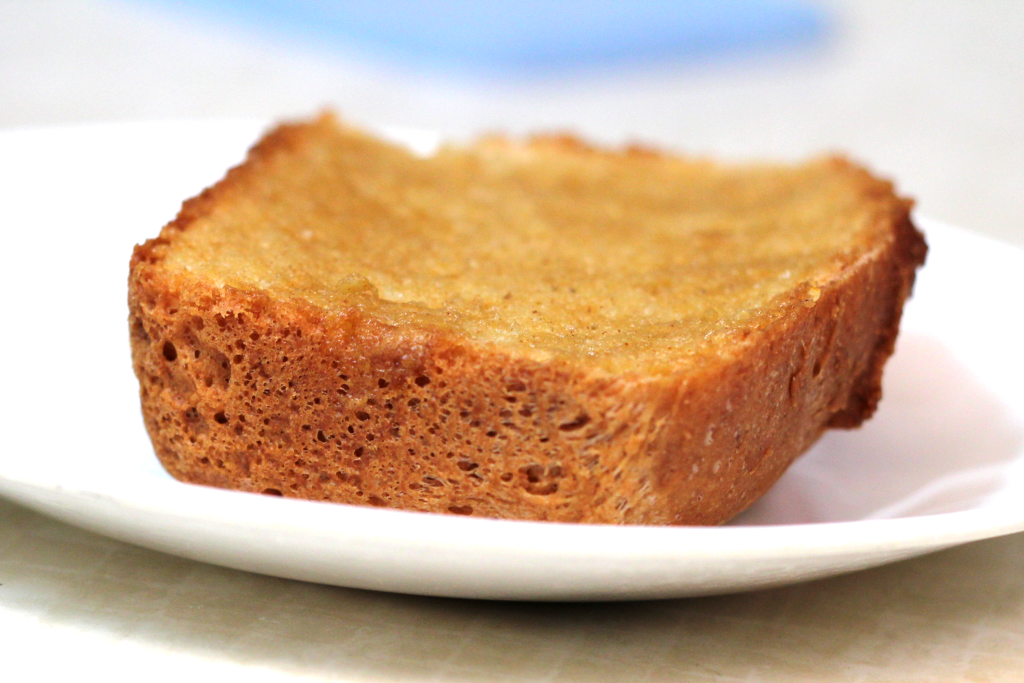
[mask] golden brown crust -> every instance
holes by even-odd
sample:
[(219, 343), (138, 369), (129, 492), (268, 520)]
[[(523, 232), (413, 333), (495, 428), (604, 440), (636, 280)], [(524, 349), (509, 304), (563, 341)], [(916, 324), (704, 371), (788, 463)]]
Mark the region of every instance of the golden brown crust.
[[(865, 194), (876, 196), (887, 239), (827, 280), (795, 295), (764, 329), (742, 331), (686, 371), (658, 377), (614, 376), (588, 371), (565, 360), (535, 362), (437, 330), (405, 330), (384, 326), (355, 308), (334, 316), (302, 302), (274, 300), (258, 293), (214, 286), (160, 269), (160, 255), (173, 238), (230, 192), (245, 190), (267, 158), (302, 142), (304, 127), (282, 127), (263, 140), (225, 179), (190, 202), (160, 236), (135, 249), (129, 282), (132, 350), (146, 424), (161, 462), (178, 480), (290, 496), (436, 512), (537, 520), (645, 524), (715, 524), (734, 516), (761, 495), (827, 426), (854, 427), (874, 411), (879, 397), (882, 365), (891, 353), (903, 304), (925, 252), (924, 241), (909, 220), (909, 203), (895, 198), (890, 186), (861, 171)], [(586, 148), (561, 138), (547, 144)]]
[(177, 216), (162, 229), (160, 235), (134, 248), (130, 266), (132, 270), (143, 263), (154, 264), (160, 260), (165, 248), (169, 245), (175, 234), (186, 230), (199, 219), (208, 214), (231, 192), (243, 192), (248, 184), (254, 181), (261, 169), (275, 155), (287, 152), (306, 141), (315, 129), (324, 127), (329, 128), (338, 124), (335, 116), (327, 111), (312, 122), (279, 125), (268, 133), (249, 150), (244, 162), (228, 170), (225, 177), (212, 186), (206, 188), (198, 195), (185, 201)]

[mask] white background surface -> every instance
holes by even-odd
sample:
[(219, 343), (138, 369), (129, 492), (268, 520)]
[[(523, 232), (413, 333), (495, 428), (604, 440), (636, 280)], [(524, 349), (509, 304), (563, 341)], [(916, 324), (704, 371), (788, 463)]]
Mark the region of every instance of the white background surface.
[[(21, 680), (101, 674), (111, 680), (249, 679), (268, 680), (652, 680), (802, 681), (807, 680), (1019, 681), (1024, 667), (1024, 536), (989, 541), (877, 570), (781, 590), (713, 599), (580, 607), (488, 604), (374, 594), (266, 578), (172, 558), (86, 534), (0, 501), (0, 645), (5, 675)], [(689, 151), (734, 156), (798, 157), (824, 149), (843, 149), (899, 182), (927, 214), (1024, 245), (1024, 7), (1020, 2), (838, 2), (835, 40), (820, 50), (779, 56), (761, 64), (738, 61), (650, 68), (560, 83), (506, 85), (454, 83), (382, 69), (114, 2), (11, 0), (0, 2), (0, 127), (92, 121), (294, 115), (331, 103), (354, 121), (426, 127), (462, 136), (484, 129), (570, 128), (609, 143), (634, 138)], [(3, 333), (21, 333), (9, 320)]]

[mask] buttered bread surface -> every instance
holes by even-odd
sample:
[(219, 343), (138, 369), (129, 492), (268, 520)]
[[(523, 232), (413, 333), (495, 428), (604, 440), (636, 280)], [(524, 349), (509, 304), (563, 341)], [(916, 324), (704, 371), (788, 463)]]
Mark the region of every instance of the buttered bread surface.
[(863, 171), (832, 158), (797, 167), (756, 166), (734, 169), (636, 151), (621, 154), (596, 151), (564, 138), (541, 138), (522, 144), (493, 138), (469, 149), (448, 148), (428, 159), (327, 121), (319, 121), (319, 144), (294, 143), (291, 152), (261, 160), (261, 172), (225, 189), (215, 210), (195, 220), (164, 254), (164, 268), (244, 290), (260, 290), (277, 299), (302, 299), (331, 313), (359, 306), (390, 325), (443, 327), (474, 341), (503, 345), (536, 358), (569, 356), (614, 372), (671, 370), (718, 337), (771, 323), (781, 299), (803, 297), (812, 303), (819, 283), (866, 252), (885, 227), (886, 206), (863, 202), (873, 188)]

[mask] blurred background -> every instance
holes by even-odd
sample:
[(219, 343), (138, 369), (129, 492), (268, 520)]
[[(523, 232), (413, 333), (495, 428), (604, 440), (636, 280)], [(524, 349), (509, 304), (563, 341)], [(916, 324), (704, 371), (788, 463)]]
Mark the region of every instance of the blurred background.
[(896, 182), (902, 191), (918, 198), (921, 213), (1024, 245), (1024, 3), (1011, 1), (857, 0), (820, 2), (788, 0), (567, 1), (340, 1), (0, 0), (0, 129), (127, 120), (296, 117), (330, 105), (353, 123), (432, 129), (457, 139), (488, 131), (570, 130), (601, 143), (643, 142), (693, 154), (739, 159), (768, 158), (794, 159), (840, 149)]

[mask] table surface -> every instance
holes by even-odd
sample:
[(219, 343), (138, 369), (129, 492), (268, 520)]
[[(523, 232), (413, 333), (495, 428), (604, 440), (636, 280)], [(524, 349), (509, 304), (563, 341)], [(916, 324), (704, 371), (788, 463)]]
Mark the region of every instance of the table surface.
[[(298, 115), (330, 103), (354, 121), (434, 129), (457, 138), (488, 130), (572, 129), (598, 141), (616, 143), (634, 139), (681, 150), (730, 158), (797, 157), (840, 148), (894, 179), (929, 215), (1024, 246), (1024, 10), (1015, 3), (863, 2), (830, 4), (834, 29), (822, 46), (763, 56), (625, 68), (615, 71), (519, 82), (457, 81), (370, 63), (340, 52), (329, 55), (134, 2), (0, 1), (0, 128), (94, 121)], [(0, 501), (0, 631), (5, 671), (39, 678), (98, 670), (113, 679), (175, 680), (244, 674), (250, 680), (516, 681), (691, 680), (726, 681), (1020, 681), (1024, 668), (1024, 534), (982, 542), (890, 566), (787, 588), (718, 598), (604, 605), (548, 605), (475, 602), (390, 595), (305, 584), (204, 565), (107, 540)]]

